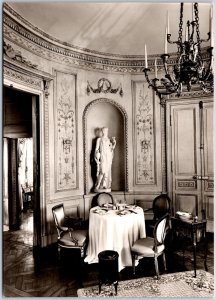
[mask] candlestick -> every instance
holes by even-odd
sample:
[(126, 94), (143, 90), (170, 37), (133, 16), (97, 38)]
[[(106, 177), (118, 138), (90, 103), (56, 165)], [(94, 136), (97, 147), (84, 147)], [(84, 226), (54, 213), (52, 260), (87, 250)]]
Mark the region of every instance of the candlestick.
[(148, 68), (147, 53), (147, 48), (145, 43), (145, 68)]
[(157, 78), (157, 57), (155, 60), (155, 78)]
[(167, 10), (167, 34), (170, 34), (170, 30), (169, 21), (169, 13)]
[(165, 44), (164, 48), (165, 46), (164, 51), (165, 49), (164, 53), (167, 54), (167, 28), (166, 26), (165, 35)]

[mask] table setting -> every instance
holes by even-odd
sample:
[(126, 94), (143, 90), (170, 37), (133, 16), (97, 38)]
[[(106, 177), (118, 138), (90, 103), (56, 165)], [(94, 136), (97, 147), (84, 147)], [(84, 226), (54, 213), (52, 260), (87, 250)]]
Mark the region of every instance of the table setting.
[(124, 203), (116, 203), (115, 205), (111, 204), (93, 207), (90, 211), (89, 218), (89, 242), (87, 250), (87, 255), (84, 262), (93, 263), (98, 263), (98, 255), (101, 251), (108, 250), (113, 250), (118, 252), (119, 256), (119, 271), (126, 266), (132, 266), (131, 252), (130, 249), (132, 244), (138, 239), (146, 236), (145, 225), (145, 221), (143, 209), (141, 207)]

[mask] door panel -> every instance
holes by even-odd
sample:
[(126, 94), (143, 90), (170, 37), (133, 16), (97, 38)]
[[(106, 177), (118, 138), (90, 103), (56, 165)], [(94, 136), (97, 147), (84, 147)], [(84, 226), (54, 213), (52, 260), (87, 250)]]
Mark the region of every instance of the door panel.
[(191, 177), (191, 174), (195, 174), (197, 169), (196, 162), (196, 146), (195, 148), (196, 142), (194, 132), (196, 133), (196, 112), (195, 108), (188, 109), (187, 107), (178, 108), (174, 109), (174, 117), (173, 121), (174, 125), (174, 141), (175, 161), (176, 171), (175, 169), (176, 176), (183, 176), (183, 177), (187, 176)]

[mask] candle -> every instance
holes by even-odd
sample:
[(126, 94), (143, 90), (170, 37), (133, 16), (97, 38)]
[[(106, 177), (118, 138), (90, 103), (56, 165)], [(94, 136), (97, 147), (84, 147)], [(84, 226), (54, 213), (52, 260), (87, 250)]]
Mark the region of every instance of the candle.
[(167, 28), (166, 26), (165, 35), (165, 46), (164, 46), (165, 48), (164, 51), (165, 49), (164, 53), (167, 54)]
[(170, 34), (170, 30), (169, 21), (169, 13), (167, 10), (167, 34)]
[(155, 78), (157, 78), (157, 57), (155, 60)]
[(194, 21), (194, 4), (192, 2), (192, 21)]
[(209, 32), (212, 32), (212, 10), (210, 6), (209, 15)]
[(188, 28), (186, 24), (185, 31), (185, 41), (188, 41)]
[(147, 48), (145, 43), (145, 68), (148, 68), (147, 53)]

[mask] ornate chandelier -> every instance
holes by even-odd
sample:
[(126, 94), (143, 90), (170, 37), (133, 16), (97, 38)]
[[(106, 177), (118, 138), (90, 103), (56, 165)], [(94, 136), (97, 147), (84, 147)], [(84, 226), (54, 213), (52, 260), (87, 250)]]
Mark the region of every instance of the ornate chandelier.
[[(148, 67), (146, 44), (145, 47), (145, 66), (144, 73), (149, 86), (153, 88), (153, 89), (160, 98), (165, 95), (176, 93), (179, 97), (185, 85), (190, 92), (192, 85), (199, 85), (205, 92), (209, 91), (213, 92), (213, 34), (211, 34), (212, 28), (212, 17), (210, 13), (210, 26), (207, 39), (201, 39), (200, 36), (199, 26), (198, 3), (192, 4), (192, 21), (187, 20), (184, 41), (183, 38), (183, 3), (180, 3), (179, 35), (177, 41), (171, 41), (171, 35), (169, 31), (169, 17), (167, 14), (167, 24), (165, 38), (165, 53), (161, 57), (165, 73), (164, 78), (158, 79), (157, 76), (157, 60), (155, 60), (155, 78), (150, 80), (148, 73), (150, 70)], [(176, 44), (178, 49), (176, 61), (174, 65), (168, 64), (168, 61), (170, 56), (167, 52), (167, 42), (171, 44)], [(204, 60), (204, 56), (201, 50), (201, 44), (210, 40), (211, 38), (211, 45), (207, 50), (208, 58)]]

